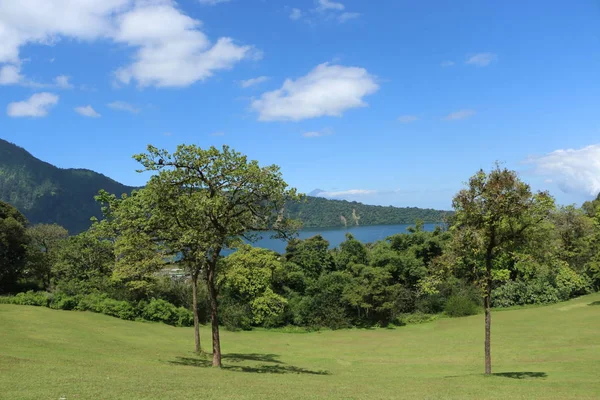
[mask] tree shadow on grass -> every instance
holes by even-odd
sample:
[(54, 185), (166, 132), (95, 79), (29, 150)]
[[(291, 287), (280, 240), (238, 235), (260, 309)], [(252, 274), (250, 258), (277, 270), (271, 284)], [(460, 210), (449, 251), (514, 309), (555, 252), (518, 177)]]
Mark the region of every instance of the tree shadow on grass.
[(588, 306), (600, 306), (600, 301), (594, 301), (596, 302), (589, 303)]
[[(298, 374), (321, 375), (331, 375), (328, 371), (324, 370), (314, 371), (294, 366), (288, 365), (276, 359), (279, 355), (271, 354), (259, 354), (254, 353), (250, 354), (226, 354), (222, 356), (223, 360), (233, 363), (238, 363), (248, 361), (269, 362), (273, 365), (262, 364), (256, 365), (239, 365), (231, 364), (227, 362), (223, 363), (222, 369), (238, 372), (255, 373), (284, 374)], [(178, 357), (173, 361), (169, 361), (170, 364), (206, 368), (212, 368), (212, 360), (206, 359), (187, 357)]]
[[(499, 373), (492, 373), (491, 377), (494, 376), (515, 379), (527, 379), (546, 378), (548, 375), (544, 372), (501, 372)], [(483, 374), (472, 374), (468, 375), (464, 375), (446, 376), (446, 378), (458, 378), (468, 376), (478, 375), (479, 376), (483, 375), (484, 376), (488, 376)]]
[(500, 373), (494, 373), (491, 375), (515, 379), (519, 379), (540, 378), (545, 378), (548, 376), (547, 373), (543, 372), (504, 372)]
[(232, 353), (228, 354), (223, 354), (221, 359), (232, 361), (230, 362), (237, 363), (247, 361), (253, 361), (266, 362), (278, 364), (285, 364), (276, 359), (280, 356), (276, 354), (266, 354), (250, 353), (246, 354), (236, 353)]

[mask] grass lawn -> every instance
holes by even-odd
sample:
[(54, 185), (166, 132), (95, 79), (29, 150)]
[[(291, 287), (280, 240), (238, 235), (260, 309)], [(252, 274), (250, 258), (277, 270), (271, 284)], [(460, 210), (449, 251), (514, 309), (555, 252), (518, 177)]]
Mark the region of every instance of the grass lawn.
[[(231, 333), (223, 330), (224, 369), (218, 370), (207, 367), (209, 360), (193, 355), (193, 332), (191, 328), (178, 328), (152, 323), (129, 322), (97, 314), (0, 304), (0, 399), (7, 399), (251, 399), (532, 399), (600, 399), (600, 293), (564, 303), (550, 306), (495, 312), (492, 318), (492, 350), (494, 377), (483, 377), (483, 316), (439, 320), (429, 323), (392, 329), (326, 331), (311, 333), (289, 333), (261, 331)], [(202, 331), (204, 348), (209, 349), (209, 331), (206, 327)]]

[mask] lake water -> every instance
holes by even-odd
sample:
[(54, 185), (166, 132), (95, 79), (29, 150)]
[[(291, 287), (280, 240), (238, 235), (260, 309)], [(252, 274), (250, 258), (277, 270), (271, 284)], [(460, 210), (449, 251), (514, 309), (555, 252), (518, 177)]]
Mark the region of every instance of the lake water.
[[(414, 224), (399, 224), (397, 225), (356, 226), (345, 228), (335, 228), (305, 229), (300, 231), (299, 236), (300, 239), (306, 239), (319, 234), (325, 238), (330, 244), (331, 249), (336, 247), (345, 240), (346, 233), (350, 233), (358, 240), (364, 243), (369, 243), (384, 239), (392, 235), (400, 233), (406, 233), (408, 227), (414, 226)], [(288, 242), (281, 240), (271, 239), (268, 233), (264, 233), (263, 238), (252, 244), (252, 246), (266, 248), (280, 253), (284, 252)], [(428, 231), (432, 231), (441, 224), (429, 223), (431, 224), (424, 224), (424, 230)]]

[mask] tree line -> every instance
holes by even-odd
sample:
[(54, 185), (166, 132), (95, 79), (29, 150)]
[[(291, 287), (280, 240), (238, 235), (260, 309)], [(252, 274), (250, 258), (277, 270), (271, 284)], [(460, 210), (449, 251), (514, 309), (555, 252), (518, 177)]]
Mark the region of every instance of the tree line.
[[(420, 220), (406, 234), (397, 234), (378, 242), (365, 245), (349, 234), (337, 249), (329, 249), (329, 243), (319, 235), (302, 241), (294, 237), (301, 224), (285, 212), (286, 205), (304, 199), (285, 183), (277, 166), (263, 167), (226, 146), (221, 149), (180, 146), (172, 153), (149, 146), (146, 152), (135, 156), (144, 171), (154, 172), (145, 188), (120, 197), (102, 190), (98, 197), (105, 218), (95, 221), (89, 230), (73, 237), (58, 225), (29, 225), (25, 217), (9, 204), (0, 202), (0, 293), (17, 295), (0, 301), (101, 312), (126, 319), (147, 319), (182, 326), (194, 326), (195, 351), (204, 351), (198, 326), (210, 322), (213, 366), (221, 366), (219, 327), (234, 329), (270, 328), (294, 326), (311, 329), (400, 325), (432, 319), (443, 314), (454, 317), (485, 313), (485, 372), (491, 373), (491, 308), (557, 302), (597, 290), (600, 285), (600, 197), (579, 207), (558, 207), (546, 192), (535, 193), (514, 172), (497, 165), (490, 171), (478, 171), (453, 199), (454, 213), (445, 227), (426, 233)], [(289, 243), (283, 254), (245, 244), (241, 239), (251, 242), (266, 230)], [(183, 277), (174, 276), (171, 270), (184, 270)]]

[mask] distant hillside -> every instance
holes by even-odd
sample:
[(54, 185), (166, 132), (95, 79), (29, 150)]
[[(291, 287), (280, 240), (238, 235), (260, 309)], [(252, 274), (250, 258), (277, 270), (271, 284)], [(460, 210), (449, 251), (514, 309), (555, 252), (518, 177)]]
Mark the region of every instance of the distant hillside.
[(452, 212), (412, 207), (403, 208), (388, 206), (376, 206), (341, 200), (331, 200), (318, 197), (308, 196), (306, 202), (301, 204), (289, 204), (286, 209), (289, 217), (302, 219), (305, 228), (316, 228), (363, 225), (404, 224), (412, 224), (419, 220), (426, 222), (444, 222)]
[(76, 233), (86, 230), (90, 225), (91, 216), (101, 217), (100, 206), (95, 202), (94, 197), (100, 189), (104, 189), (111, 193), (129, 193), (133, 188), (121, 184), (101, 174), (86, 169), (61, 169), (39, 160), (23, 149), (0, 138), (0, 200), (10, 203), (24, 213), (31, 223), (57, 223), (67, 228), (70, 233)]
[[(90, 225), (91, 216), (101, 217), (100, 206), (95, 202), (94, 197), (100, 189), (119, 195), (123, 193), (129, 193), (135, 188), (123, 185), (101, 174), (86, 169), (61, 169), (39, 160), (23, 149), (0, 138), (0, 200), (12, 204), (25, 214), (31, 223), (57, 223), (65, 227), (73, 234), (86, 230)], [(301, 204), (289, 204), (286, 208), (288, 216), (301, 219), (305, 228), (318, 228), (360, 225), (367, 225), (413, 223), (417, 220), (428, 222), (442, 222), (450, 212), (427, 209), (387, 207), (365, 205), (361, 203), (327, 199), (309, 196), (306, 202)]]

